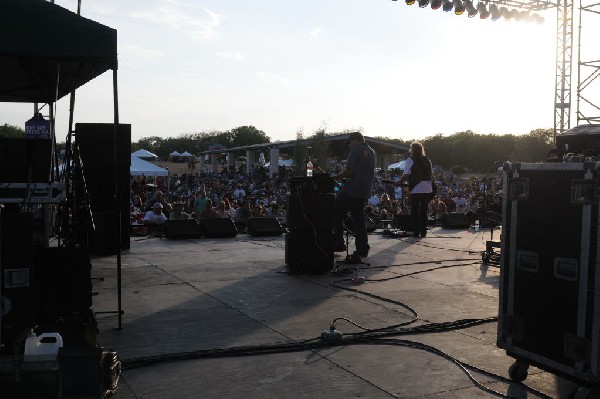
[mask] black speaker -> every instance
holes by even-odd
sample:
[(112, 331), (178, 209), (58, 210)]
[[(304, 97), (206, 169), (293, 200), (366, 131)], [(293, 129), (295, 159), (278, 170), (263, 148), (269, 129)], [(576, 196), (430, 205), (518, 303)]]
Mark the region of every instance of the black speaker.
[(290, 194), (313, 193), (333, 193), (334, 191), (335, 181), (329, 175), (321, 174), (316, 174), (311, 177), (294, 177), (290, 178), (289, 183)]
[(442, 215), (442, 223), (443, 227), (448, 228), (468, 228), (470, 225), (470, 221), (468, 217), (463, 213), (457, 212), (452, 213), (447, 213)]
[(92, 306), (91, 266), (89, 249), (85, 247), (50, 247), (46, 248), (36, 248), (34, 255), (35, 289), (35, 299), (38, 317), (40, 319), (53, 319), (59, 316), (64, 316), (76, 311), (84, 312)]
[(396, 227), (402, 230), (407, 231), (413, 231), (413, 221), (411, 215), (403, 214), (398, 214), (394, 215), (394, 220)]
[(121, 214), (121, 219), (119, 225), (119, 214), (113, 211), (106, 211), (104, 212), (94, 212), (93, 214), (95, 229), (91, 235), (90, 245), (94, 254), (101, 255), (115, 255), (118, 251), (118, 230), (120, 225), (121, 231), (121, 249), (126, 249), (130, 248), (130, 240), (129, 229), (130, 217), (129, 213)]
[(0, 138), (0, 182), (5, 183), (48, 183), (50, 179), (52, 148), (52, 141), (48, 139), (3, 138)]
[(286, 225), (290, 231), (329, 231), (333, 230), (334, 222), (335, 198), (333, 194), (310, 193), (304, 194), (289, 194), (287, 201), (287, 212)]
[(200, 238), (202, 235), (202, 229), (199, 223), (194, 219), (187, 219), (183, 220), (167, 220), (165, 223), (165, 234), (166, 238), (171, 239), (196, 238)]
[[(114, 124), (98, 123), (77, 123), (75, 141), (79, 148), (87, 190), (90, 196), (92, 211), (96, 212), (113, 211), (129, 212), (130, 190), (131, 138), (131, 124), (120, 124), (115, 142)], [(118, 195), (116, 203), (114, 199)]]
[(231, 218), (210, 218), (208, 219), (201, 219), (200, 223), (202, 230), (202, 236), (209, 238), (220, 238), (235, 237), (238, 232), (236, 226)]
[(248, 219), (247, 227), (247, 231), (249, 235), (254, 236), (280, 236), (283, 232), (283, 228), (280, 223), (276, 218), (254, 217)]
[(333, 235), (331, 231), (328, 232), (291, 232), (285, 235), (285, 263), (289, 266), (291, 273), (312, 274), (327, 274), (333, 267), (334, 263), (333, 240)]
[(12, 351), (12, 342), (24, 332), (35, 326), (35, 316), (33, 262), (33, 219), (31, 213), (12, 212), (2, 211), (0, 215), (0, 271), (1, 275), (0, 300), (1, 333), (0, 354), (5, 350)]

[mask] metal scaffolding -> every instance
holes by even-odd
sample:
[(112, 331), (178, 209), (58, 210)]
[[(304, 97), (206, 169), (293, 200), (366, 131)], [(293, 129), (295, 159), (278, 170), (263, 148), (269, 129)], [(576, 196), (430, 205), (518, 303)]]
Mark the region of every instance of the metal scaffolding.
[[(597, 101), (594, 101), (594, 95), (597, 96), (600, 83), (596, 80), (600, 74), (600, 57), (595, 47), (597, 44), (596, 39), (592, 35), (591, 29), (584, 30), (584, 21), (586, 27), (595, 27), (600, 21), (591, 19), (600, 15), (600, 3), (596, 3), (590, 4), (580, 0), (579, 6), (578, 47), (578, 73), (577, 96), (577, 125), (583, 124), (600, 123), (600, 108)], [(586, 42), (586, 46), (582, 45)]]

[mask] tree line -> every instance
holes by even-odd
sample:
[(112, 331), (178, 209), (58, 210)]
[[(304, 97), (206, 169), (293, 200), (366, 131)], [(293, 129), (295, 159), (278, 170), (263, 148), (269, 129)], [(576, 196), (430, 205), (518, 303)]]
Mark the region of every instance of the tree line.
[[(525, 135), (499, 134), (478, 134), (471, 131), (459, 132), (445, 136), (440, 134), (417, 140), (423, 143), (427, 154), (434, 164), (448, 170), (454, 167), (460, 167), (473, 172), (487, 172), (493, 168), (497, 162), (511, 161), (516, 162), (540, 162), (544, 160), (548, 152), (554, 145), (553, 129), (536, 129)], [(210, 146), (217, 144), (230, 148), (240, 147), (256, 144), (270, 143), (271, 139), (265, 132), (253, 126), (242, 126), (226, 131), (214, 131), (185, 134), (175, 137), (145, 137), (132, 143), (132, 150), (145, 149), (156, 154), (162, 159), (167, 159), (173, 151), (188, 151), (194, 154), (209, 150)], [(345, 159), (348, 150), (330, 147), (326, 137), (349, 132), (327, 132), (323, 127), (306, 136), (301, 130), (296, 135), (295, 139), (299, 141), (291, 158), (299, 165), (306, 157), (310, 146), (313, 158), (324, 159), (327, 155)], [(24, 137), (24, 130), (18, 127), (5, 124), (0, 126), (0, 137)], [(376, 138), (409, 146), (413, 140), (407, 140), (378, 136)], [(336, 154), (330, 152), (335, 150)]]

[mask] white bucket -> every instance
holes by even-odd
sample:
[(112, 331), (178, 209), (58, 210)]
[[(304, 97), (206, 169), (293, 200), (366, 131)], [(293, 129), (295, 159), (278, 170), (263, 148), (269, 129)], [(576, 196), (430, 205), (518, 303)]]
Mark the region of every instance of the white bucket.
[(59, 349), (59, 348), (63, 346), (63, 341), (61, 335), (55, 332), (53, 333), (43, 333), (38, 336), (32, 334), (27, 337), (25, 342), (24, 361), (27, 362), (50, 361), (56, 361)]

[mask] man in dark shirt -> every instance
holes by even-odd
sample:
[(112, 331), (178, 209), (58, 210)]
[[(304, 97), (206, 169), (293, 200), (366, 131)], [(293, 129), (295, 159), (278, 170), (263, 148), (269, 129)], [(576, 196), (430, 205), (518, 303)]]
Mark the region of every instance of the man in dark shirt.
[(361, 257), (367, 257), (369, 252), (368, 238), (364, 210), (367, 200), (371, 194), (371, 190), (374, 178), (376, 159), (375, 151), (365, 142), (363, 135), (359, 132), (353, 132), (349, 137), (350, 150), (345, 169), (333, 177), (337, 180), (349, 178), (338, 192), (335, 203), (335, 217), (334, 252), (346, 251), (343, 236), (343, 217), (349, 211), (352, 217), (356, 238), (356, 249), (355, 254)]

